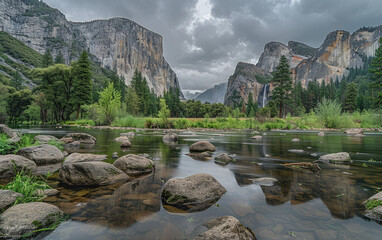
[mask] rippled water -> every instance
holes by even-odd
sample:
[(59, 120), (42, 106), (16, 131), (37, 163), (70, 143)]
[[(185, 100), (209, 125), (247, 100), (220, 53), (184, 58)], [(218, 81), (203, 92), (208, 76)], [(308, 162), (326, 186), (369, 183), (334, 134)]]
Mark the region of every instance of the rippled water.
[[(68, 128), (59, 129), (35, 128), (21, 131), (53, 135), (60, 137), (69, 132), (87, 132), (97, 137), (97, 144), (91, 148), (81, 148), (76, 152), (89, 152), (109, 155), (108, 162), (112, 163), (111, 154), (116, 151), (121, 156), (128, 153), (146, 153), (156, 162), (156, 170), (154, 174), (142, 178), (132, 179), (127, 183), (97, 188), (83, 188), (69, 189), (61, 186), (53, 179), (50, 184), (60, 189), (60, 196), (46, 198), (46, 202), (59, 206), (63, 211), (71, 215), (71, 220), (62, 224), (45, 239), (189, 239), (197, 226), (207, 221), (220, 216), (231, 215), (253, 230), (258, 239), (382, 239), (382, 225), (364, 218), (362, 202), (380, 190), (382, 183), (382, 134), (368, 134), (364, 137), (352, 137), (339, 133), (328, 133), (323, 137), (317, 136), (317, 132), (266, 132), (263, 141), (252, 140), (250, 131), (209, 133), (178, 132), (180, 139), (179, 144), (167, 145), (162, 142), (162, 133), (139, 131), (132, 141), (132, 146), (127, 152), (122, 152), (118, 143), (113, 141), (123, 131)], [(197, 173), (207, 173), (212, 175), (227, 189), (227, 193), (214, 205), (204, 211), (195, 213), (185, 213), (170, 207), (163, 208), (160, 197), (161, 188), (169, 178), (190, 176)], [(317, 173), (308, 170), (287, 168), (284, 163), (312, 161), (317, 158), (309, 155), (313, 153), (324, 154), (343, 151), (349, 152), (354, 162), (350, 165), (320, 165), (322, 170)], [(224, 152), (236, 155), (236, 163), (225, 166), (216, 165), (212, 159), (196, 160), (186, 155), (191, 144), (199, 140), (208, 140), (218, 148), (214, 155)], [(275, 186), (261, 186), (253, 184), (253, 179), (259, 177), (273, 177), (279, 180), (279, 184)], [(290, 153), (289, 149), (303, 149), (304, 153)], [(301, 142), (291, 142), (296, 136)], [(369, 167), (362, 167), (362, 163), (366, 163)], [(272, 156), (265, 157), (266, 153)]]

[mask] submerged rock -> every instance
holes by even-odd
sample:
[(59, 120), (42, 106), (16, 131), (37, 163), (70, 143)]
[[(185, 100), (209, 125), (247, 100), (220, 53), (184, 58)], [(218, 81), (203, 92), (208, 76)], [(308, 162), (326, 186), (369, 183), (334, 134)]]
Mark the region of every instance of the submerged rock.
[(212, 152), (216, 151), (216, 147), (214, 145), (207, 141), (200, 141), (195, 143), (194, 143), (189, 147), (190, 152), (204, 152), (208, 151)]
[(275, 185), (278, 181), (277, 179), (268, 177), (263, 177), (261, 178), (253, 179), (253, 181), (254, 183), (259, 185), (262, 186), (271, 186)]
[(251, 137), (252, 139), (257, 140), (261, 140), (264, 138), (262, 136), (258, 135)]
[(175, 133), (169, 132), (171, 133), (169, 133), (164, 136), (163, 136), (162, 140), (165, 142), (174, 142), (178, 141), (178, 135)]
[[(193, 238), (195, 240), (251, 240), (255, 240), (256, 237), (252, 230), (242, 224), (241, 224), (239, 220), (231, 216), (223, 216), (225, 217), (220, 217), (203, 224), (202, 226), (194, 230), (194, 232), (199, 232), (199, 229), (208, 229), (202, 233), (199, 233), (197, 237)], [(195, 233), (191, 235), (196, 235)]]
[(61, 166), (59, 173), (59, 178), (60, 182), (70, 186), (100, 186), (114, 184), (114, 183), (127, 181), (129, 177), (123, 172), (111, 164), (103, 162), (77, 162), (75, 163), (66, 163)]
[(31, 203), (19, 204), (7, 209), (4, 213), (0, 215), (0, 235), (7, 236), (14, 238), (18, 238), (22, 235), (34, 232), (36, 230), (47, 227), (59, 219), (64, 215), (62, 211), (56, 206), (47, 203), (39, 202), (33, 202)]
[(235, 162), (235, 159), (227, 154), (226, 153), (222, 153), (217, 156), (216, 156), (214, 160), (216, 164), (217, 163), (220, 164), (225, 164), (223, 165)]
[(132, 154), (128, 154), (117, 159), (113, 164), (114, 166), (129, 175), (133, 176), (137, 176), (150, 173), (155, 169), (155, 163), (151, 160), (142, 156)]
[(7, 190), (0, 190), (0, 212), (4, 209), (11, 206), (12, 205), (16, 202), (17, 198), (19, 198), (23, 197), (23, 195), (19, 193), (13, 191)]
[(366, 211), (365, 216), (378, 221), (382, 221), (382, 191), (378, 193), (369, 198), (368, 200), (364, 202), (366, 209)]
[(50, 142), (51, 141), (53, 141), (59, 143), (60, 141), (59, 139), (53, 136), (49, 135), (37, 135), (34, 139), (34, 140), (39, 142), (41, 144), (46, 144)]
[(15, 176), (16, 171), (19, 171), (24, 170), (24, 172), (28, 174), (36, 171), (37, 166), (35, 162), (26, 158), (25, 157), (11, 154), (7, 155), (0, 155), (0, 179), (5, 178), (10, 178), (14, 176)]
[(69, 133), (63, 137), (64, 139), (67, 138), (71, 138), (75, 141), (79, 141), (80, 143), (87, 144), (96, 144), (96, 138), (93, 136), (89, 134), (85, 133)]
[(300, 149), (291, 149), (289, 150), (288, 151), (288, 152), (297, 153), (304, 153), (304, 150)]
[(350, 128), (352, 129), (347, 129), (344, 133), (351, 135), (362, 135), (363, 137), (364, 133), (363, 130), (360, 128)]
[(164, 186), (161, 196), (164, 204), (172, 205), (177, 207), (181, 209), (186, 209), (190, 212), (196, 211), (200, 211), (208, 208), (221, 198), (221, 196), (227, 191), (213, 176), (206, 174), (196, 174), (185, 178), (173, 178), (168, 180)]
[(322, 156), (317, 160), (320, 161), (330, 163), (341, 163), (350, 162), (352, 161), (350, 157), (349, 153), (345, 152), (339, 152), (341, 153), (337, 153), (327, 154)]
[(319, 131), (318, 136), (325, 136), (325, 133), (324, 132), (320, 132)]
[(120, 146), (122, 148), (127, 148), (131, 147), (131, 145), (130, 141), (126, 140), (122, 142)]
[(71, 153), (65, 160), (65, 163), (82, 162), (86, 162), (101, 161), (105, 160), (107, 157), (107, 155), (91, 154)]
[(117, 137), (115, 140), (116, 142), (120, 142), (129, 141), (129, 138), (126, 136), (119, 136), (121, 137)]
[(11, 143), (16, 143), (20, 141), (21, 139), (20, 137), (15, 131), (4, 124), (0, 124), (0, 133), (5, 133), (9, 137), (8, 141)]
[(62, 161), (64, 157), (63, 153), (56, 147), (51, 145), (45, 144), (41, 145), (28, 147), (23, 148), (18, 151), (17, 154), (25, 157), (33, 161), (38, 165), (45, 165), (57, 163)]

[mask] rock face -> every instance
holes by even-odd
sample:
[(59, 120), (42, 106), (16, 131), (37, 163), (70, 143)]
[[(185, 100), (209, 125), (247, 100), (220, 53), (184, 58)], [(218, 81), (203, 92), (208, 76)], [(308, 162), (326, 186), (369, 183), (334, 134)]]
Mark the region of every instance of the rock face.
[(218, 84), (213, 87), (206, 90), (195, 98), (193, 98), (197, 101), (201, 101), (202, 103), (206, 102), (213, 103), (224, 103), (224, 97), (227, 90), (227, 84), (226, 82), (224, 83)]
[(351, 159), (349, 153), (345, 152), (341, 152), (339, 153), (335, 153), (324, 155), (319, 158), (319, 161), (327, 162), (332, 163), (338, 163), (351, 162)]
[(18, 151), (17, 154), (25, 157), (33, 161), (38, 165), (46, 165), (51, 164), (58, 163), (62, 161), (64, 157), (63, 153), (56, 147), (51, 145), (46, 144), (35, 146), (23, 148)]
[(191, 209), (191, 211), (198, 211), (209, 207), (220, 198), (227, 191), (215, 178), (210, 175), (206, 174), (197, 174), (184, 178), (173, 178), (167, 181), (163, 188), (162, 195), (162, 199), (165, 203), (170, 205), (174, 205), (180, 208), (190, 208), (186, 205), (193, 205), (197, 207)]
[(65, 159), (65, 163), (83, 162), (101, 161), (105, 160), (107, 157), (107, 155), (90, 154), (72, 153)]
[(36, 170), (37, 166), (35, 162), (26, 158), (22, 156), (14, 155), (0, 155), (0, 179), (5, 178), (9, 178), (15, 176), (15, 166), (17, 171), (25, 170), (23, 171), (27, 173), (33, 172)]
[(227, 89), (224, 100), (225, 105), (233, 106), (237, 106), (242, 98), (246, 104), (248, 100), (249, 93), (252, 92), (254, 102), (258, 102), (258, 97), (260, 93), (264, 84), (260, 83), (260, 79), (265, 84), (270, 77), (270, 73), (252, 64), (239, 62), (236, 67), (234, 74), (229, 78), (228, 82)]
[[(370, 218), (378, 221), (382, 221), (382, 191), (378, 193), (369, 198), (365, 203), (366, 207), (366, 211), (365, 215)], [(372, 202), (374, 202), (374, 206), (370, 206), (368, 205)], [(380, 204), (377, 204), (378, 203)]]
[(137, 176), (150, 173), (155, 169), (155, 163), (151, 160), (142, 156), (131, 154), (129, 154), (124, 156), (117, 159), (113, 164), (114, 166), (129, 175), (133, 176)]
[(12, 143), (15, 143), (21, 140), (21, 138), (19, 136), (14, 130), (3, 124), (0, 124), (0, 133), (4, 133), (11, 139), (7, 140)]
[(225, 217), (220, 217), (203, 224), (203, 226), (207, 228), (207, 231), (201, 233), (196, 237), (192, 239), (196, 240), (229, 240), (227, 239), (234, 240), (255, 240), (256, 238), (253, 232), (247, 227), (241, 224), (239, 220), (231, 216), (223, 216)]
[(0, 190), (0, 211), (10, 206), (16, 201), (18, 197), (22, 197), (23, 195), (19, 193), (13, 192), (15, 191), (5, 190)]
[(60, 142), (60, 140), (53, 136), (49, 135), (37, 135), (34, 139), (34, 140), (39, 142), (41, 144), (46, 144), (51, 141)]
[(190, 152), (204, 152), (209, 151), (211, 152), (216, 151), (216, 147), (214, 145), (207, 141), (200, 141), (195, 143), (190, 146)]
[[(56, 9), (51, 8), (41, 1), (4, 0), (0, 0), (0, 30), (5, 31), (23, 42), (33, 49), (43, 54), (47, 48), (51, 49), (54, 56), (61, 52), (68, 64), (72, 57), (73, 50), (87, 49), (91, 55), (95, 57), (102, 67), (110, 69), (116, 69), (118, 75), (123, 76), (126, 80), (126, 84), (129, 84), (136, 68), (142, 72), (142, 76), (146, 78), (149, 86), (158, 96), (171, 87), (180, 90), (178, 79), (176, 75), (164, 58), (163, 53), (163, 42), (162, 37), (158, 34), (148, 30), (131, 20), (122, 18), (114, 18), (106, 20), (98, 20), (87, 22), (73, 22), (67, 21), (64, 15)], [(181, 97), (183, 96), (181, 90), (180, 92)]]
[(33, 202), (31, 203), (19, 204), (12, 207), (6, 210), (0, 217), (0, 233), (13, 238), (17, 238), (24, 234), (30, 233), (38, 229), (46, 227), (53, 223), (63, 216), (63, 212), (57, 207), (53, 205), (47, 203), (39, 202)]
[(64, 139), (68, 139), (68, 141), (71, 137), (74, 141), (79, 141), (80, 143), (87, 144), (96, 144), (96, 138), (89, 134), (85, 133), (69, 133), (62, 138)]
[(256, 66), (269, 72), (274, 72), (279, 64), (280, 57), (284, 55), (289, 60), (289, 65), (293, 68), (297, 66), (303, 59), (307, 59), (308, 57), (313, 55), (316, 51), (315, 49), (309, 46), (302, 43), (293, 42), (289, 42), (288, 46), (278, 42), (270, 42), (265, 45), (264, 51), (260, 57), (258, 62)]
[(123, 182), (128, 180), (128, 176), (123, 172), (111, 164), (103, 162), (80, 162), (74, 163), (63, 164), (59, 172), (59, 180), (63, 183), (72, 186), (101, 186), (113, 184), (119, 182)]

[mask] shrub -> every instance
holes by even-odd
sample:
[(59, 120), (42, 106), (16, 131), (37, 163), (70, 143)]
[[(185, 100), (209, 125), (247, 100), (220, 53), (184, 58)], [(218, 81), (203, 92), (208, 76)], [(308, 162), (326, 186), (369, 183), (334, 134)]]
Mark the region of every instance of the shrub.
[(341, 113), (342, 109), (341, 104), (336, 101), (332, 101), (324, 98), (322, 102), (318, 103), (316, 109), (315, 108), (316, 113), (318, 116), (319, 120), (323, 123), (325, 127), (330, 128), (339, 128), (341, 124)]
[(60, 151), (63, 151), (64, 149), (63, 143), (61, 142), (56, 141), (54, 140), (50, 140), (47, 144), (57, 147)]

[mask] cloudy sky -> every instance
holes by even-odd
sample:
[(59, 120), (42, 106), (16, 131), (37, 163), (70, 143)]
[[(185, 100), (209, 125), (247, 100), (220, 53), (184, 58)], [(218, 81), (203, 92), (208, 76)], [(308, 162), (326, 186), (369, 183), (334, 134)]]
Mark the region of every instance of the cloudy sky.
[(233, 72), (237, 62), (242, 61), (256, 63), (266, 43), (272, 41), (278, 41), (286, 44), (290, 40), (303, 42), (314, 47), (319, 47), (329, 32), (340, 29), (352, 32), (363, 26), (373, 26), (382, 25), (382, 0), (376, 0), (43, 0), (48, 4), (60, 10), (67, 16), (68, 20), (79, 21), (117, 17), (125, 17), (133, 20), (147, 28), (162, 35), (164, 40), (164, 51), (165, 57), (179, 78), (182, 89), (199, 90), (210, 88), (216, 83), (225, 82)]

